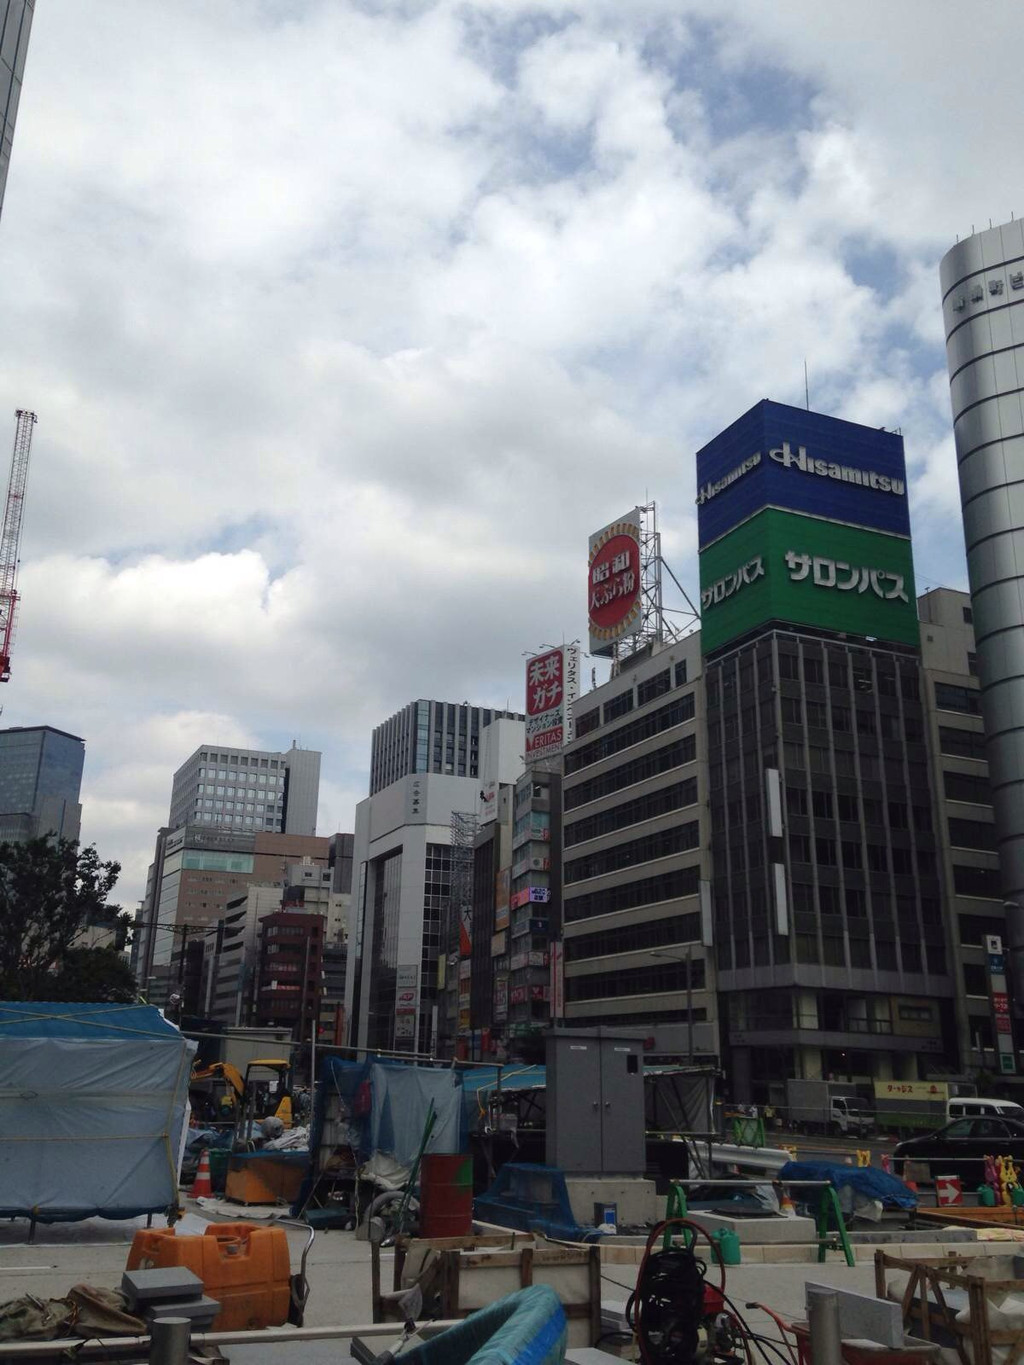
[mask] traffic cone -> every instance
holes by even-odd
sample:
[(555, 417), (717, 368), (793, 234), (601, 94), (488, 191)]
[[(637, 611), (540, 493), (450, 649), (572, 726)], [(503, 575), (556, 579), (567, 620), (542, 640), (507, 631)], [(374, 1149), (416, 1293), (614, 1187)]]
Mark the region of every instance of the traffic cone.
[(210, 1163), (208, 1150), (204, 1149), (201, 1154), (199, 1164), (191, 1191), (192, 1198), (207, 1197), (212, 1197), (213, 1193), (210, 1172)]

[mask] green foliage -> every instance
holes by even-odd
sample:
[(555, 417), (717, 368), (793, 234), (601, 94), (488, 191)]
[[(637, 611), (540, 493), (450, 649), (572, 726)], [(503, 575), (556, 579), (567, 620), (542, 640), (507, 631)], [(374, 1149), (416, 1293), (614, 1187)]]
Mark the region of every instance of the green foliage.
[(113, 946), (98, 948), (73, 948), (68, 951), (61, 966), (50, 979), (48, 999), (63, 1002), (95, 1002), (134, 1003), (138, 998), (138, 991), (133, 973), (123, 956)]
[[(94, 846), (82, 849), (73, 841), (38, 839), (19, 844), (0, 844), (0, 999), (23, 1000), (72, 999), (53, 995), (64, 968), (73, 964), (80, 978), (84, 970), (77, 953), (98, 951), (74, 948), (89, 924), (107, 924), (115, 929), (121, 908), (107, 903), (121, 869), (117, 862), (101, 862)], [(109, 956), (88, 965), (96, 989), (100, 989), (90, 969), (112, 964)], [(121, 975), (112, 978), (114, 990), (123, 988)], [(103, 995), (77, 998), (108, 999)]]

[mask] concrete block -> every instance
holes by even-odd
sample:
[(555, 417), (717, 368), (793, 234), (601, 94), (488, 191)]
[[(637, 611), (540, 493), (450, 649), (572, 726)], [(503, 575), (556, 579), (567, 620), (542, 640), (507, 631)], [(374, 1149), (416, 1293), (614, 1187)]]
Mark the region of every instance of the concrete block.
[(574, 1217), (579, 1224), (589, 1227), (593, 1223), (595, 1203), (614, 1203), (617, 1207), (618, 1225), (654, 1225), (664, 1216), (665, 1200), (657, 1194), (655, 1182), (641, 1177), (610, 1177), (566, 1175), (566, 1185)]
[(742, 1249), (752, 1245), (809, 1243), (816, 1240), (816, 1225), (810, 1218), (781, 1216), (754, 1218), (735, 1217), (699, 1210), (689, 1213), (690, 1220), (710, 1232), (722, 1228), (733, 1230), (739, 1237)]
[(812, 1292), (833, 1293), (838, 1295), (840, 1333), (843, 1339), (858, 1339), (875, 1342), (892, 1349), (902, 1346), (904, 1337), (901, 1305), (887, 1300), (809, 1281), (805, 1284), (805, 1302)]
[(123, 1271), (121, 1288), (130, 1306), (140, 1304), (189, 1301), (199, 1300), (203, 1293), (203, 1281), (191, 1271), (184, 1267), (167, 1267)]
[(184, 1317), (191, 1321), (194, 1331), (208, 1331), (220, 1311), (220, 1303), (203, 1295), (200, 1299), (181, 1301), (162, 1301), (158, 1303), (150, 1303), (146, 1308), (144, 1316), (148, 1327), (156, 1317)]

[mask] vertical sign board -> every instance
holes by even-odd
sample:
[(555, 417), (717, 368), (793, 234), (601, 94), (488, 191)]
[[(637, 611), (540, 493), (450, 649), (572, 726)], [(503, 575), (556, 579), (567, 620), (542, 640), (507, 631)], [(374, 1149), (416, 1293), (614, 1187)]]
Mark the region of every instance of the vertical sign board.
[(526, 667), (526, 755), (528, 759), (559, 751), (571, 737), (571, 706), (579, 694), (579, 646), (572, 644), (529, 657)]
[(561, 1019), (564, 1015), (564, 946), (562, 940), (553, 940), (550, 947), (549, 961), (550, 971), (550, 986), (551, 1016), (553, 1020)]
[(617, 641), (639, 632), (642, 617), (640, 548), (641, 540), (641, 508), (636, 508), (589, 537), (588, 597), (589, 651), (593, 656), (613, 657)]
[(416, 1022), (418, 1010), (419, 967), (415, 964), (397, 965), (396, 972), (395, 1022), (394, 1036), (396, 1041), (414, 1039), (416, 1032)]
[(1000, 935), (985, 935), (985, 941), (988, 979), (993, 1021), (998, 1070), (1003, 1074), (1015, 1074), (1017, 1069), (1011, 1016), (1002, 939)]

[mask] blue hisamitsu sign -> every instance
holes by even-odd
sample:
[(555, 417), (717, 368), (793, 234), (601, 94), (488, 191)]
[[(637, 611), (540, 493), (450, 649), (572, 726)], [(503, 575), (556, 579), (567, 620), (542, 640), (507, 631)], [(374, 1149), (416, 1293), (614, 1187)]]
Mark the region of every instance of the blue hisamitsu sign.
[(698, 546), (702, 549), (767, 506), (908, 537), (910, 529), (903, 441), (900, 435), (763, 399), (697, 453)]

